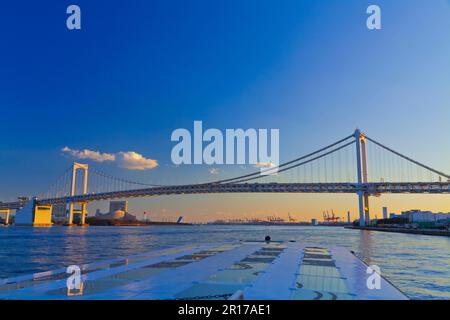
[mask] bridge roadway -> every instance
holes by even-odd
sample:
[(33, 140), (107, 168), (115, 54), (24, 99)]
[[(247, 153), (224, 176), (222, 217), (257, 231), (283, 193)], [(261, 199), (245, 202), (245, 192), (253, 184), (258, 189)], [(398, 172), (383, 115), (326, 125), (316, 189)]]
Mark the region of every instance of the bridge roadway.
[(155, 187), (125, 191), (112, 192), (80, 195), (72, 197), (66, 197), (38, 200), (37, 204), (57, 204), (66, 203), (71, 201), (78, 202), (87, 202), (127, 198), (185, 194), (237, 193), (356, 193), (362, 191), (370, 194), (393, 193), (408, 193), (415, 194), (419, 193), (436, 194), (450, 193), (450, 182), (414, 183), (383, 183), (370, 183), (358, 185), (357, 183), (270, 183), (206, 184), (182, 185)]
[(16, 201), (14, 202), (0, 202), (0, 210), (5, 210), (7, 209), (12, 210), (16, 210), (21, 208), (29, 201)]
[[(120, 191), (100, 193), (93, 193), (68, 197), (63, 197), (47, 199), (37, 199), (37, 204), (61, 204), (71, 202), (89, 202), (119, 199), (169, 195), (190, 194), (235, 193), (353, 193), (364, 192), (374, 195), (385, 193), (422, 194), (450, 194), (450, 182), (380, 182), (376, 183), (359, 184), (355, 183), (257, 183), (219, 184), (209, 183), (203, 184), (181, 185), (154, 187), (124, 191)], [(0, 203), (0, 209), (17, 209), (23, 206), (26, 202), (11, 202), (7, 203)]]

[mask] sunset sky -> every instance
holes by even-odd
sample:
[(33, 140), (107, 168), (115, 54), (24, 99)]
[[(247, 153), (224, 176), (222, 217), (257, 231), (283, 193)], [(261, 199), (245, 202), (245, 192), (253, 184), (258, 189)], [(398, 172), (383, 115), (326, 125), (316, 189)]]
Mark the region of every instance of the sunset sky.
[[(239, 165), (205, 166), (173, 166), (170, 156), (174, 143), (170, 141), (171, 132), (178, 128), (192, 129), (194, 120), (201, 120), (206, 128), (276, 128), (280, 130), (280, 161), (284, 162), (324, 146), (350, 134), (358, 127), (374, 138), (401, 152), (444, 172), (450, 173), (450, 3), (446, 0), (422, 1), (403, 0), (393, 1), (331, 0), (327, 1), (205, 0), (133, 1), (121, 2), (76, 0), (82, 11), (82, 30), (69, 31), (66, 27), (68, 1), (7, 2), (2, 9), (8, 12), (0, 22), (2, 37), (0, 84), (1, 135), (0, 144), (0, 201), (10, 201), (21, 195), (36, 195), (46, 190), (79, 155), (78, 150), (91, 150), (81, 162), (115, 176), (148, 183), (167, 184), (198, 182), (243, 174)], [(130, 212), (140, 216), (144, 210), (159, 218), (183, 215), (190, 221), (203, 221), (227, 217), (262, 217), (275, 214), (286, 219), (288, 211), (297, 219), (320, 218), (323, 210), (332, 210), (344, 217), (349, 209), (355, 219), (357, 215), (357, 195), (234, 195), (179, 196), (130, 200)], [(371, 199), (372, 216), (381, 216), (381, 206), (389, 206), (389, 212), (414, 209), (450, 212), (450, 195), (384, 196)], [(380, 5), (382, 12), (382, 30), (368, 30), (366, 8), (371, 4)], [(105, 211), (108, 203), (90, 204), (91, 213), (98, 207)]]

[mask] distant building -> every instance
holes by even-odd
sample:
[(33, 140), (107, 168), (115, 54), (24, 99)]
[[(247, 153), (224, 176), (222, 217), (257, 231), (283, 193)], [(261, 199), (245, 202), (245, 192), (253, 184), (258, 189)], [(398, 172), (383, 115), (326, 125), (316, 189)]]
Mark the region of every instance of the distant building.
[(132, 215), (128, 212), (128, 202), (126, 201), (110, 201), (110, 207), (109, 212), (104, 214), (100, 212), (100, 209), (97, 209), (94, 217), (100, 220), (116, 220), (129, 221), (133, 221), (137, 220), (136, 216)]
[(382, 208), (383, 212), (383, 219), (387, 219), (388, 217), (387, 207), (384, 207)]
[(351, 218), (350, 211), (348, 211), (347, 214), (347, 223), (350, 224), (351, 222)]
[(431, 222), (446, 221), (450, 220), (450, 213), (444, 213), (440, 212), (438, 213), (434, 213), (430, 211), (423, 211), (415, 209), (416, 210), (413, 210), (405, 211), (401, 213), (401, 217), (404, 218), (408, 219), (408, 221), (412, 223), (423, 222)]
[(110, 201), (110, 206), (109, 213), (111, 214), (117, 211), (121, 211), (128, 212), (128, 201)]
[(394, 213), (390, 213), (389, 216), (390, 220), (391, 219), (398, 217), (400, 216), (398, 216)]

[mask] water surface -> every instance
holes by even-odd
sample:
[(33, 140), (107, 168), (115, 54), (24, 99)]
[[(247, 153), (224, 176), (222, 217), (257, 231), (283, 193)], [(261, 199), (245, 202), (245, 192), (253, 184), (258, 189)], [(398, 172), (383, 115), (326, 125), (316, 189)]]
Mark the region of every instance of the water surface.
[(308, 245), (342, 246), (354, 251), (368, 263), (380, 266), (382, 274), (411, 298), (418, 299), (450, 299), (450, 238), (431, 236), (351, 230), (335, 227), (259, 226), (227, 226), (200, 225), (192, 226), (108, 227), (69, 228), (65, 227), (42, 228), (20, 227), (0, 227), (0, 278), (10, 277), (64, 267), (74, 264), (88, 263), (100, 260), (123, 257), (156, 249), (195, 243), (207, 243), (240, 240), (262, 240), (268, 234), (275, 240), (293, 240), (302, 242)]

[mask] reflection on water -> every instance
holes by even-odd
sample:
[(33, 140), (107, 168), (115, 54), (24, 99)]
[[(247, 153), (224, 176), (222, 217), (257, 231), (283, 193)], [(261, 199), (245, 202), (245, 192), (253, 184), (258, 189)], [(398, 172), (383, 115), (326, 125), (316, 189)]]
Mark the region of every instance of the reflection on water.
[(372, 255), (373, 247), (372, 249), (373, 244), (372, 237), (374, 233), (369, 231), (363, 230), (364, 231), (360, 231), (360, 240), (358, 243), (358, 248), (356, 251), (361, 258), (369, 265), (373, 264), (372, 258), (371, 260)]
[(450, 299), (450, 238), (352, 230), (330, 227), (220, 226), (204, 226), (161, 226), (139, 227), (108, 227), (68, 228), (64, 227), (42, 228), (12, 227), (0, 228), (0, 278), (9, 277), (64, 267), (74, 264), (81, 264), (101, 260), (127, 256), (156, 249), (193, 243), (204, 243), (243, 240), (262, 240), (268, 234), (274, 240), (294, 240), (309, 245), (343, 246), (356, 252), (366, 263), (380, 265), (382, 274), (412, 298), (425, 299)]

